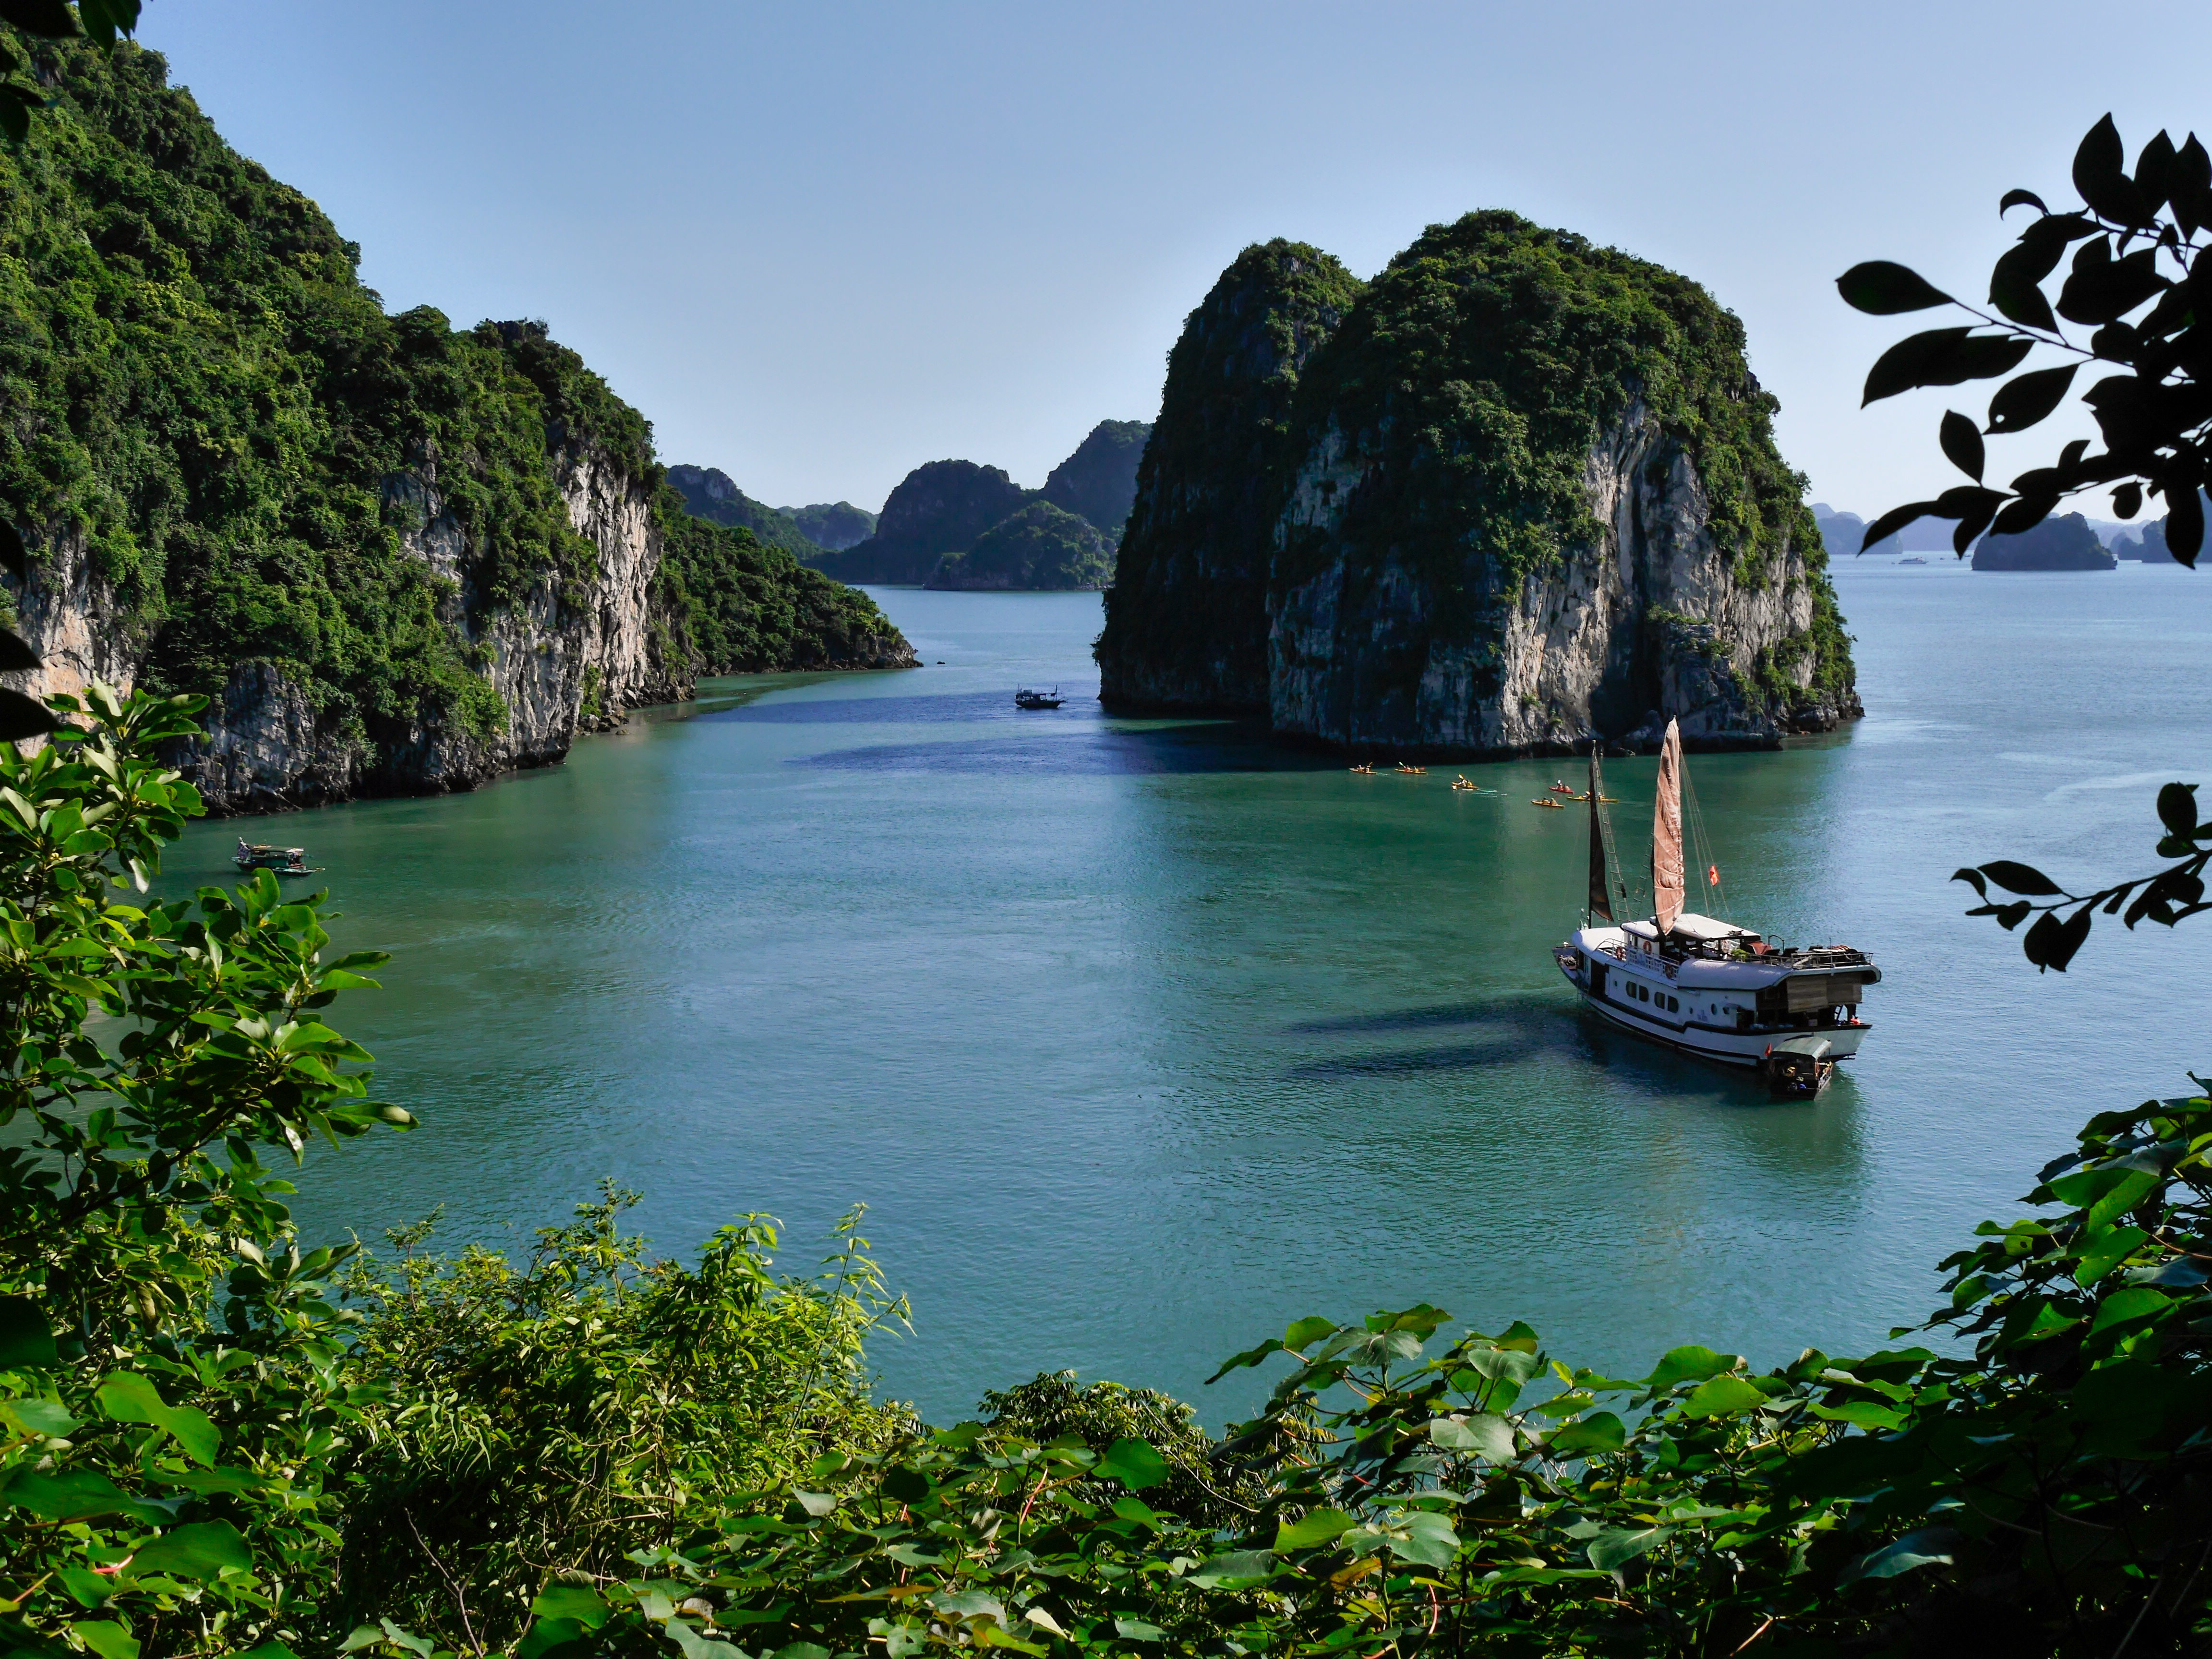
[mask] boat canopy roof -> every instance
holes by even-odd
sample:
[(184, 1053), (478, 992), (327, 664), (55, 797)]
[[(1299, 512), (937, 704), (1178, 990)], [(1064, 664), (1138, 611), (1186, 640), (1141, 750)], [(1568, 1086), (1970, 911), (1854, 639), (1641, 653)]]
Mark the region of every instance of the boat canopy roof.
[(1818, 1060), (1827, 1060), (1832, 1051), (1832, 1043), (1826, 1038), (1812, 1036), (1802, 1036), (1785, 1039), (1771, 1045), (1771, 1052), (1775, 1054), (1799, 1056)]
[(1753, 937), (1751, 930), (1700, 915), (1685, 911), (1677, 917), (1669, 931), (1674, 935), (1699, 941), (1717, 941), (1741, 937)]

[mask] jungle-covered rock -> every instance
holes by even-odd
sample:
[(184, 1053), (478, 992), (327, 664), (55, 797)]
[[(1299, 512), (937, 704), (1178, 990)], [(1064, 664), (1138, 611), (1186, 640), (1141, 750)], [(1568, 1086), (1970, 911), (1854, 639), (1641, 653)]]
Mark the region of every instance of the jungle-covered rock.
[[(1212, 488), (1243, 491), (1242, 564), (1183, 556), (1150, 527), (1142, 483), (1099, 654), (1108, 701), (1239, 704), (1203, 665), (1209, 637), (1267, 641), (1263, 707), (1276, 730), (1364, 750), (1474, 755), (1561, 750), (1591, 737), (1639, 743), (1671, 717), (1701, 746), (1768, 744), (1786, 732), (1827, 728), (1860, 711), (1818, 528), (1771, 437), (1775, 402), (1749, 374), (1741, 324), (1694, 283), (1660, 267), (1502, 211), (1433, 227), (1364, 289), (1307, 359), (1275, 437), (1251, 422), (1249, 459)], [(1170, 430), (1220, 418), (1231, 397), (1218, 375), (1178, 381), (1175, 361), (1148, 471), (1170, 465)], [(1205, 349), (1211, 319), (1202, 306), (1176, 349)], [(1264, 588), (1253, 566), (1260, 524), (1267, 526)], [(1249, 644), (1240, 684), (1252, 707)], [(1228, 538), (1190, 538), (1208, 553)]]
[(1091, 430), (1075, 451), (1052, 471), (1039, 494), (1047, 502), (1085, 520), (1111, 538), (1119, 538), (1133, 503), (1139, 465), (1152, 427), (1146, 422), (1103, 421)]
[(1244, 250), (1190, 316), (1170, 357), (1161, 412), (1140, 463), (1132, 513), (1123, 533), (1097, 653), (1104, 700), (1127, 707), (1261, 712), (1268, 708), (1267, 586), (1286, 451), (1282, 441), (1303, 367), (1350, 311), (1363, 285), (1335, 258), (1309, 246), (1280, 240)]
[(680, 464), (667, 468), (667, 481), (677, 493), (685, 513), (726, 526), (747, 529), (763, 544), (781, 547), (802, 562), (817, 559), (829, 550), (828, 544), (816, 543), (790, 515), (749, 496), (721, 470)]
[(833, 503), (819, 503), (774, 509), (797, 525), (801, 533), (822, 550), (838, 551), (854, 545), (875, 533), (878, 515), (844, 501)]
[(1094, 590), (1104, 587), (1112, 579), (1114, 547), (1105, 534), (1087, 520), (1041, 500), (1029, 503), (978, 537), (970, 550), (944, 554), (925, 586), (942, 590)]
[(2050, 516), (2021, 534), (1986, 534), (1975, 544), (1971, 564), (1975, 570), (2010, 571), (2113, 570), (2118, 562), (2081, 513)]
[(62, 47), (49, 58), (51, 104), (21, 146), (0, 151), (0, 508), (24, 529), (35, 566), (13, 600), (43, 668), (10, 679), (31, 692), (76, 690), (91, 678), (212, 696), (207, 736), (179, 755), (218, 811), (471, 786), (504, 768), (558, 761), (578, 732), (612, 723), (625, 708), (684, 696), (704, 666), (700, 632), (745, 630), (720, 604), (792, 616), (751, 631), (770, 655), (857, 658), (863, 635), (894, 659), (896, 634), (863, 594), (806, 582), (787, 556), (758, 562), (736, 539), (716, 539), (697, 556), (735, 561), (748, 580), (679, 580), (665, 558), (670, 530), (688, 523), (653, 455), (650, 425), (537, 322), (487, 323), (459, 331), (429, 307), (390, 316), (356, 274), (359, 254), (312, 202), (230, 149), (154, 53), (126, 43), (112, 56)]
[(1002, 470), (956, 459), (930, 462), (915, 469), (890, 492), (872, 536), (848, 549), (821, 558), (816, 568), (848, 583), (921, 584), (933, 573), (944, 553), (967, 550), (982, 532), (1024, 505), (1030, 496)]

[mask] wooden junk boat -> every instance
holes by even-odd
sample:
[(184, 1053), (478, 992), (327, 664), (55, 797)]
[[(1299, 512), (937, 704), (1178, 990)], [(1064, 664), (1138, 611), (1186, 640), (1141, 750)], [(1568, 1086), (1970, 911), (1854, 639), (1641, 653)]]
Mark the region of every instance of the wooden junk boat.
[[(1589, 1006), (1610, 1024), (1649, 1040), (1721, 1063), (1760, 1071), (1778, 1094), (1810, 1097), (1824, 1087), (1836, 1063), (1856, 1054), (1870, 1026), (1858, 1016), (1867, 989), (1882, 975), (1865, 953), (1843, 944), (1791, 949), (1743, 927), (1686, 910), (1683, 808), (1686, 778), (1678, 725), (1669, 721), (1661, 752), (1650, 878), (1656, 912), (1648, 919), (1615, 920), (1615, 900), (1626, 895), (1613, 851), (1595, 747), (1589, 761), (1589, 872), (1584, 925), (1553, 950), (1558, 967)], [(1719, 901), (1717, 866), (1706, 861), (1701, 872), (1710, 902)]]
[(1048, 693), (1024, 687), (1017, 690), (1014, 698), (1015, 706), (1021, 709), (1054, 709), (1061, 706), (1063, 701), (1056, 686)]
[(248, 842), (241, 837), (238, 840), (234, 862), (240, 870), (247, 872), (266, 868), (281, 876), (313, 874), (319, 872), (307, 864), (307, 855), (305, 848)]

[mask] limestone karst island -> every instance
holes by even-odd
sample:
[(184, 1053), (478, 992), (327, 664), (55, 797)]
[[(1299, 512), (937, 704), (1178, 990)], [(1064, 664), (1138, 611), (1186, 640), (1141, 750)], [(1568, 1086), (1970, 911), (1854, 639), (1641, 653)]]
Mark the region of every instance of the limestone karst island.
[(2204, 583), (2212, 155), (2195, 132), (2212, 21), (2192, 14), (2069, 15), (2066, 39), (1971, 9), (1838, 32), (1820, 18), (1407, 5), (1358, 15), (981, 7), (270, 9), (143, 0), (0, 1), (0, 1659), (2149, 1659), (2212, 1654), (2212, 1103), (2186, 955), (2212, 927), (2212, 599)]

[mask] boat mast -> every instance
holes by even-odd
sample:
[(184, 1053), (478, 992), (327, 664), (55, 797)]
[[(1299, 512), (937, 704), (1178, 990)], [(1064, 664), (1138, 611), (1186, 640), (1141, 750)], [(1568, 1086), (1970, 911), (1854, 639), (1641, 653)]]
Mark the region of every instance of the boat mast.
[(1651, 866), (1656, 925), (1662, 936), (1671, 930), (1685, 908), (1686, 883), (1681, 799), (1683, 759), (1678, 722), (1669, 720), (1662, 745), (1656, 805)]
[(1615, 921), (1610, 891), (1610, 846), (1601, 805), (1601, 783), (1597, 739), (1593, 738), (1589, 759), (1589, 798), (1590, 817), (1589, 836), (1589, 874), (1585, 927), (1600, 921), (1610, 923)]

